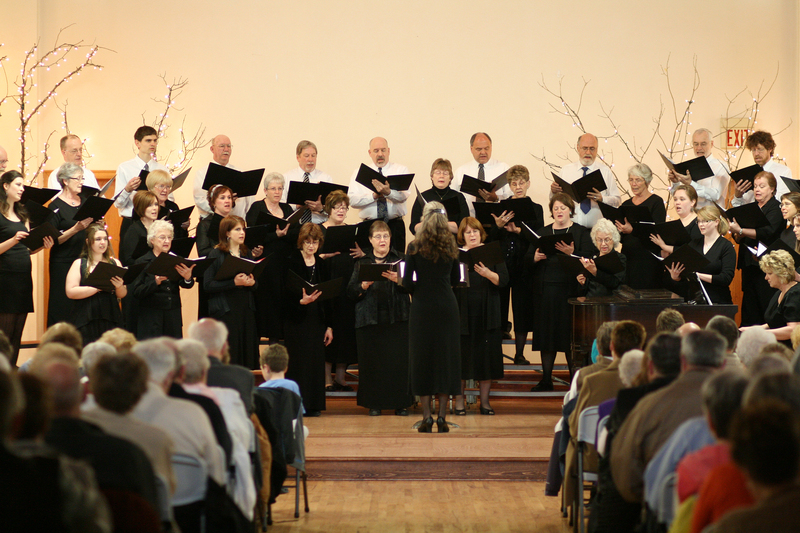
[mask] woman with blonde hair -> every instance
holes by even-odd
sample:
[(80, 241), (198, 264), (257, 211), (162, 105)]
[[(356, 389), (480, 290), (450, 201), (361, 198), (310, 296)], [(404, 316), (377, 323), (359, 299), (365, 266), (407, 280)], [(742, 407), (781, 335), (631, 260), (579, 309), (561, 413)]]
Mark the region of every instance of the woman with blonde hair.
[(439, 433), (450, 431), (445, 418), (449, 395), (461, 394), (460, 320), (458, 304), (452, 287), (459, 279), (458, 249), (449, 225), (447, 213), (441, 203), (432, 201), (425, 205), (414, 241), (410, 243), (401, 284), (413, 293), (409, 317), (409, 340), (410, 384), (412, 394), (420, 396), (423, 412), (423, 419), (418, 431), (425, 433), (432, 432), (433, 421), (431, 409), (431, 397), (436, 394), (439, 398), (437, 425)]

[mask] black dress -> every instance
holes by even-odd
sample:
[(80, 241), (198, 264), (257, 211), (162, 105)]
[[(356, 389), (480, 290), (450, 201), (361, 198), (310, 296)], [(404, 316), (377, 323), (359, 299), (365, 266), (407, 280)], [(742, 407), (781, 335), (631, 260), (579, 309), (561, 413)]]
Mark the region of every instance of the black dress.
[(203, 285), (208, 297), (209, 316), (225, 323), (228, 329), (228, 342), (231, 359), (231, 364), (236, 364), (251, 369), (259, 369), (258, 337), (255, 315), (255, 306), (254, 295), (257, 285), (248, 287), (244, 286), (236, 286), (233, 278), (220, 281), (215, 280), (216, 275), (229, 253), (214, 249), (207, 256), (214, 259), (204, 274)]
[[(49, 286), (47, 327), (59, 322), (74, 322), (71, 314), (72, 302), (65, 294), (66, 277), (73, 262), (80, 256), (86, 237), (85, 230), (81, 230), (66, 241), (60, 244), (56, 241), (50, 251), (49, 262)], [(59, 230), (63, 232), (73, 227), (77, 221), (73, 218), (81, 206), (72, 207), (60, 198), (56, 197), (47, 207), (54, 212), (49, 221)]]
[[(534, 311), (534, 317), (532, 347), (533, 351), (562, 352), (569, 353), (571, 336), (572, 314), (568, 299), (580, 294), (581, 288), (576, 278), (563, 269), (555, 254), (534, 264), (535, 248), (530, 246), (527, 259), (528, 265), (533, 265), (532, 272)], [(574, 255), (590, 257), (597, 251), (591, 241), (589, 229), (573, 222), (568, 228), (554, 230), (552, 223), (538, 232), (541, 236), (572, 233), (574, 241)]]
[[(160, 284), (156, 284), (155, 275), (145, 271), (141, 272), (128, 290), (132, 290), (139, 304), (139, 310), (137, 339), (142, 340), (162, 336), (168, 336), (179, 339), (183, 337), (183, 331), (180, 288), (188, 289), (194, 286), (194, 279), (185, 280), (181, 278), (177, 281), (164, 280)], [(156, 259), (155, 252), (151, 251), (137, 260), (137, 263), (150, 263)]]
[[(709, 265), (698, 272), (712, 275), (712, 283), (702, 283), (713, 304), (733, 304), (729, 285), (735, 276), (736, 253), (732, 244), (725, 237), (719, 237), (714, 243), (707, 253), (703, 254), (704, 237), (690, 241), (689, 246), (696, 250), (710, 261)], [(676, 282), (670, 279), (670, 289), (687, 299), (694, 299), (696, 294), (700, 289), (697, 280)]]
[[(295, 288), (288, 280), (289, 272), (293, 272), (309, 283), (316, 284), (329, 279), (326, 263), (316, 256), (314, 265), (310, 267), (306, 265), (299, 250), (295, 250), (289, 259), (287, 267), (287, 276), (284, 280), (284, 293), (283, 297), (285, 345), (289, 354), (289, 366), (285, 378), (294, 380), (299, 385), (304, 405), (307, 411), (318, 411), (325, 410), (325, 354), (324, 337), (326, 328), (330, 326), (330, 314), (327, 301), (315, 301), (307, 305), (301, 305), (302, 291)], [(338, 333), (334, 329), (333, 337)]]
[[(349, 365), (358, 363), (358, 352), (355, 328), (355, 302), (347, 296), (347, 286), (353, 274), (355, 261), (349, 253), (341, 253), (324, 260), (327, 264), (327, 270), (330, 274), (331, 279), (342, 278), (342, 288), (340, 294), (330, 301), (331, 317), (331, 326), (335, 332), (333, 340), (326, 348), (326, 362), (335, 365)], [(320, 224), (323, 234), (327, 234), (327, 229)]]
[[(148, 253), (152, 249), (146, 245), (147, 233), (147, 229), (139, 218), (130, 224), (126, 232), (124, 240), (120, 244), (120, 260), (123, 266), (128, 267), (136, 263), (138, 259)], [(138, 333), (138, 319), (139, 313), (138, 304), (138, 300), (131, 290), (122, 300), (122, 309), (124, 328), (135, 335)]]
[(771, 196), (761, 209), (768, 221), (768, 225), (755, 229), (756, 239), (747, 238), (739, 239), (739, 252), (736, 267), (742, 271), (741, 281), (742, 285), (741, 326), (764, 324), (766, 310), (772, 298), (778, 291), (770, 287), (764, 275), (759, 266), (758, 261), (748, 249), (748, 247), (758, 248), (758, 241), (768, 246), (780, 238), (781, 233), (786, 226), (780, 210), (780, 202)]
[[(409, 316), (409, 378), (412, 395), (424, 396), (438, 394), (457, 395), (461, 392), (460, 315), (456, 298), (452, 286), (459, 278), (459, 262), (454, 259), (441, 259), (435, 262), (414, 252), (416, 247), (413, 241), (409, 246), (402, 286), (412, 291), (413, 295)], [(413, 281), (414, 273), (417, 279)]]
[[(106, 331), (122, 326), (123, 321), (118, 298), (114, 292), (101, 291), (87, 298), (73, 300), (72, 312), (74, 324), (82, 334), (84, 345), (97, 341)], [(80, 260), (81, 286), (86, 285), (86, 275), (87, 259)]]
[[(624, 283), (626, 275), (626, 268), (619, 273), (613, 274), (608, 273), (598, 268), (597, 273), (593, 276), (586, 276), (586, 283), (583, 289), (584, 295), (588, 297), (600, 297), (611, 296), (616, 289)], [(608, 254), (616, 254), (624, 267), (627, 263), (625, 255), (612, 250)], [(592, 258), (596, 259), (597, 255)]]
[[(469, 207), (463, 194), (448, 187), (441, 189), (433, 187), (421, 193), (426, 202), (433, 202), (431, 201), (441, 202), (455, 198), (458, 203), (458, 211), (453, 213), (448, 212), (448, 220), (454, 222), (458, 225), (462, 219), (469, 216)], [(415, 236), (416, 232), (416, 226), (421, 220), (423, 211), (423, 207), (419, 201), (415, 201), (411, 214), (410, 230)]]
[[(622, 246), (621, 252), (626, 256), (626, 284), (635, 289), (652, 289), (661, 287), (663, 267), (661, 263), (652, 253), (660, 254), (660, 248), (651, 242), (649, 236), (648, 225), (634, 224), (632, 234), (622, 234), (621, 238)], [(662, 198), (656, 194), (652, 194), (640, 205), (648, 208), (655, 223), (663, 223), (666, 219), (666, 212)], [(622, 206), (635, 206), (631, 198), (622, 203)]]
[[(784, 327), (793, 322), (800, 322), (800, 284), (796, 284), (788, 289), (780, 303), (778, 301), (781, 292), (776, 292), (770, 301), (765, 314), (765, 323), (772, 329)], [(790, 340), (777, 341), (791, 348)]]
[[(385, 279), (374, 282), (366, 291), (361, 288), (359, 277), (360, 265), (377, 262), (374, 255), (370, 252), (356, 264), (347, 288), (348, 296), (355, 301), (355, 328), (357, 341), (359, 380), (357, 396), (357, 405), (371, 409), (401, 409), (410, 406), (413, 400), (409, 390), (409, 332), (408, 325), (410, 301), (407, 291), (397, 284)], [(394, 250), (390, 252), (383, 261), (392, 263), (401, 258)]]
[[(0, 328), (8, 337), (12, 345), (11, 364), (16, 364), (27, 314), (33, 311), (33, 296), (32, 269), (29, 249), (18, 241), (13, 247), (0, 255), (0, 302), (0, 315), (4, 315), (0, 321)], [(29, 231), (24, 222), (12, 222), (0, 213), (0, 243), (10, 239), (19, 231)]]
[(502, 333), (505, 319), (501, 314), (500, 289), (508, 284), (509, 274), (504, 262), (489, 268), (499, 275), (499, 287), (473, 270), (469, 272), (469, 287), (462, 287), (454, 290), (459, 304), (460, 317), (461, 379), (466, 380), (486, 380), (501, 379), (504, 375), (502, 345)]
[(695, 217), (689, 224), (685, 226), (685, 228), (689, 234), (691, 240), (704, 237), (700, 231), (698, 223), (698, 219)]
[[(212, 213), (199, 221), (196, 231), (196, 244), (198, 257), (207, 257), (219, 242), (219, 224), (223, 217), (215, 213)], [(209, 296), (205, 291), (203, 283), (198, 283), (198, 320), (210, 316), (208, 308), (208, 302)]]
[[(271, 344), (284, 338), (283, 327), (283, 315), (281, 307), (282, 283), (286, 274), (287, 262), (291, 252), (295, 250), (300, 228), (299, 223), (289, 227), (287, 234), (282, 237), (278, 237), (275, 231), (269, 233), (264, 243), (263, 257), (269, 258), (267, 263), (259, 280), (256, 301), (258, 331), (260, 336), (268, 338)], [(257, 225), (258, 216), (263, 212), (269, 212), (264, 201), (258, 201), (252, 205), (247, 214), (246, 219), (248, 227)], [(279, 203), (283, 218), (290, 216), (294, 210), (289, 204)]]

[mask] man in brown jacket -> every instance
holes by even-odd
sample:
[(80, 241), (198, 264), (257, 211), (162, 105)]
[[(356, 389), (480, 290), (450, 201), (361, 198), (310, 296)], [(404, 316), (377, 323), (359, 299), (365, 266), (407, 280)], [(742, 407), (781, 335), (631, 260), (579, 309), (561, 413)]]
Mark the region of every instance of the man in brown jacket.
[(726, 350), (726, 341), (715, 331), (700, 330), (689, 333), (681, 342), (682, 374), (671, 384), (642, 398), (620, 428), (611, 448), (611, 471), (614, 482), (619, 492), (625, 500), (634, 503), (643, 501), (644, 472), (648, 463), (679, 425), (690, 418), (702, 416), (701, 386), (706, 379), (723, 364)]

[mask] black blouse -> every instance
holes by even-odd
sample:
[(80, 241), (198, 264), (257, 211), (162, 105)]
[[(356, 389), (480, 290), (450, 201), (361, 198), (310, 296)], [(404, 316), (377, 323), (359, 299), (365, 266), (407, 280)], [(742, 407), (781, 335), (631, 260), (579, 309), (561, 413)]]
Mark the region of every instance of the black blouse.
[[(453, 198), (457, 198), (459, 206), (459, 213), (448, 213), (448, 220), (454, 222), (458, 225), (462, 219), (469, 216), (469, 208), (464, 196), (461, 192), (451, 189), (449, 186), (441, 190), (434, 187), (420, 194), (428, 202), (434, 201), (441, 202)], [(410, 227), (412, 234), (416, 234), (416, 225), (421, 221), (423, 210), (423, 204), (416, 200), (412, 208)]]
[(740, 239), (740, 244), (745, 245), (739, 247), (739, 255), (736, 267), (740, 269), (753, 266), (758, 267), (758, 263), (748, 249), (748, 247), (757, 248), (759, 242), (769, 246), (777, 240), (786, 226), (780, 208), (780, 202), (772, 196), (761, 209), (768, 220), (768, 225), (755, 229), (756, 233), (756, 239), (746, 238)]

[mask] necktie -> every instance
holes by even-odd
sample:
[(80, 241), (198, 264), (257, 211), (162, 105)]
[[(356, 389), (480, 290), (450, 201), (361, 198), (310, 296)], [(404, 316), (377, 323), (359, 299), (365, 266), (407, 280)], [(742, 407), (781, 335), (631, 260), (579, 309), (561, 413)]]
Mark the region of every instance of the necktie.
[[(306, 210), (302, 216), (300, 221), (301, 225), (311, 221), (312, 217), (312, 213), (311, 210)], [(303, 183), (310, 183), (310, 176), (308, 172), (305, 172), (303, 176)]]
[(149, 172), (149, 165), (147, 162), (144, 166), (143, 170), (146, 172)]
[[(580, 203), (580, 208), (583, 213), (586, 214), (591, 210), (591, 200), (587, 198)], [(588, 169), (589, 171), (588, 167), (582, 167), (583, 175), (584, 176), (586, 176)]]
[[(481, 181), (486, 181), (485, 179), (485, 175), (484, 164), (479, 164), (478, 170), (478, 174), (477, 179)], [(481, 197), (479, 196), (475, 198), (477, 202), (485, 202), (485, 200)]]
[[(386, 197), (382, 195), (377, 199), (377, 219), (381, 220), (388, 221), (388, 209)], [(382, 169), (383, 168), (379, 168), (379, 172), (381, 176), (383, 176)]]

